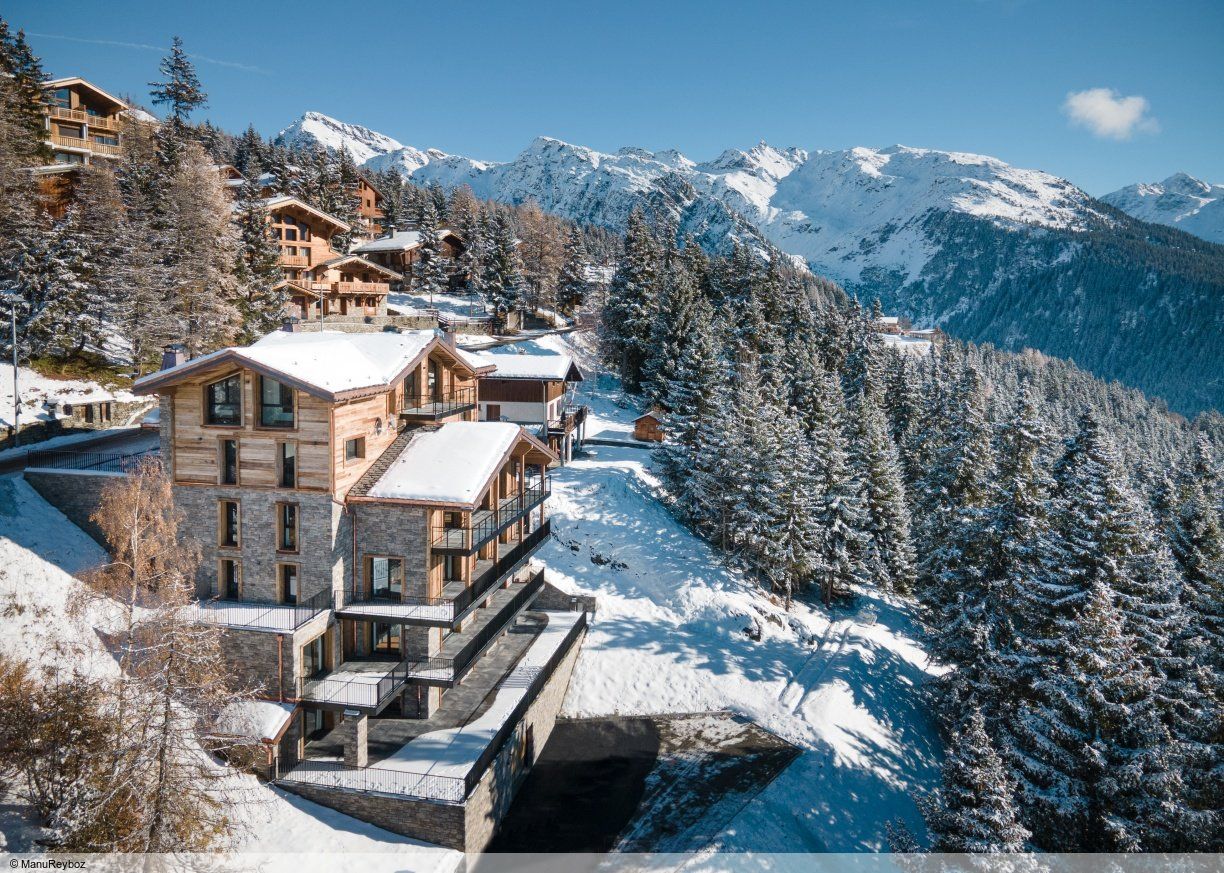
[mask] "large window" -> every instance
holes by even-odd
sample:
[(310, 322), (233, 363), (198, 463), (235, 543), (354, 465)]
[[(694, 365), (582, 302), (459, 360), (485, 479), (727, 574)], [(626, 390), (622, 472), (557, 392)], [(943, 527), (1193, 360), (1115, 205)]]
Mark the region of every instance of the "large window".
[(218, 542), (221, 547), (236, 548), (240, 545), (240, 517), (239, 502), (232, 500), (221, 500), (219, 507), (219, 533)]
[(398, 625), (386, 624), (376, 622), (371, 625), (372, 644), (371, 649), (372, 653), (379, 654), (397, 654), (400, 650), (400, 630)]
[(241, 377), (236, 374), (230, 377), (208, 385), (206, 389), (206, 410), (205, 419), (207, 424), (212, 425), (235, 426), (241, 423)]
[(371, 589), (374, 597), (398, 601), (402, 600), (403, 580), (403, 563), (401, 558), (379, 557), (369, 557), (367, 563)]
[(297, 484), (296, 443), (292, 442), (280, 442), (278, 446), (278, 483), (281, 488), (295, 488)]
[(463, 556), (448, 554), (444, 556), (444, 581), (458, 581), (462, 579), (463, 564), (465, 560)]
[(241, 574), (240, 563), (237, 559), (226, 558), (219, 561), (219, 594), (223, 599), (232, 600), (241, 600)]
[(228, 484), (233, 485), (238, 484), (238, 441), (231, 439), (224, 439), (220, 441), (219, 458), (220, 474), (219, 478), (220, 484)]
[(321, 635), (305, 645), (302, 649), (302, 663), (304, 675), (308, 678), (327, 671), (325, 635)]
[(266, 427), (279, 427), (290, 428), (294, 427), (294, 394), (293, 389), (275, 380), (265, 377), (260, 377), (260, 425)]
[(287, 604), (295, 604), (299, 602), (299, 567), (295, 564), (278, 564), (278, 583), (281, 602)]
[(298, 505), (290, 503), (277, 503), (277, 550), (282, 551), (296, 552), (298, 548)]
[(67, 109), (71, 108), (71, 93), (69, 88), (60, 88), (52, 92), (51, 99), (52, 104), (60, 108)]

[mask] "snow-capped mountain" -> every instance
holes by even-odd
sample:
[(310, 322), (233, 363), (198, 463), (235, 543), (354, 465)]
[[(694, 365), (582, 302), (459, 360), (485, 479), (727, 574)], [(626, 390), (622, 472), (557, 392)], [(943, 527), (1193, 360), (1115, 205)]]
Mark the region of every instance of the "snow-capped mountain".
[[(1176, 230), (1156, 229), (1108, 208), (1068, 181), (1041, 171), (1013, 167), (993, 157), (899, 146), (822, 151), (777, 148), (763, 142), (747, 150), (729, 149), (710, 161), (697, 162), (674, 150), (654, 152), (634, 146), (607, 153), (541, 136), (510, 162), (496, 163), (407, 147), (374, 132), (330, 120), (314, 141), (335, 149), (340, 139), (350, 151), (381, 139), (393, 144), (364, 162), (371, 169), (394, 168), (422, 184), (469, 185), (478, 196), (509, 203), (534, 200), (544, 209), (578, 221), (620, 229), (635, 206), (667, 218), (709, 250), (726, 250), (734, 240), (763, 250), (772, 246), (807, 263), (815, 273), (835, 280), (865, 301), (878, 296), (888, 310), (964, 338), (1016, 350), (1029, 347), (1074, 360), (1102, 377), (1115, 378), (1165, 397), (1174, 408), (1190, 412), (1224, 405), (1224, 335), (1213, 326), (1224, 323), (1224, 248), (1193, 240)], [(288, 129), (305, 137), (314, 130), (305, 118)], [(1199, 215), (1219, 207), (1218, 199), (1199, 207)]]
[(308, 147), (316, 145), (335, 151), (346, 150), (357, 164), (361, 165), (372, 159), (404, 148), (402, 144), (392, 138), (359, 125), (342, 122), (321, 113), (310, 111), (279, 132), (277, 142), (292, 147)]
[(1141, 183), (1128, 186), (1106, 195), (1100, 199), (1143, 221), (1172, 226), (1212, 242), (1224, 244), (1224, 185), (1204, 182), (1180, 171), (1159, 183)]

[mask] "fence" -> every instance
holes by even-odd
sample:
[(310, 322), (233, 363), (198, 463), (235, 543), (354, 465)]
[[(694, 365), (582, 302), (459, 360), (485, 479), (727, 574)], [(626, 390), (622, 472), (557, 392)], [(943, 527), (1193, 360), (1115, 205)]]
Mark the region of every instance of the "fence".
[(467, 784), (464, 778), (420, 773), (376, 766), (358, 767), (339, 762), (307, 759), (298, 763), (280, 777), (280, 781), (321, 787), (373, 792), (447, 803), (463, 803), (467, 793)]
[(540, 484), (527, 487), (517, 494), (500, 501), (496, 509), (473, 510), (470, 522), (464, 526), (435, 528), (431, 544), (435, 550), (445, 550), (471, 552), (483, 545), (512, 524), (518, 521), (547, 498), (551, 492), (551, 479), (547, 478)]
[(73, 470), (95, 472), (126, 473), (135, 467), (144, 456), (158, 453), (158, 448), (151, 448), (137, 453), (73, 451), (47, 449), (29, 451), (26, 457), (27, 468)]

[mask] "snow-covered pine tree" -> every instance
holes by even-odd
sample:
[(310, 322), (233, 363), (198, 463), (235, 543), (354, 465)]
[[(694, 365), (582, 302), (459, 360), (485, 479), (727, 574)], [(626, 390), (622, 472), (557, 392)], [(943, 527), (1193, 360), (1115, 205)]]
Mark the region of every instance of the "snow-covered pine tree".
[(985, 720), (980, 709), (972, 708), (953, 734), (946, 749), (942, 775), (942, 786), (936, 795), (922, 798), (920, 806), (932, 838), (930, 851), (942, 853), (1024, 853), (1030, 833), (1020, 822), (1015, 797), (1015, 788), (1008, 771), (986, 732)]
[(817, 528), (816, 546), (813, 557), (815, 579), (825, 603), (849, 596), (854, 585), (867, 581), (867, 573), (861, 560), (868, 523), (861, 500), (861, 488), (847, 459), (844, 402), (840, 384), (830, 372), (820, 370), (812, 409), (807, 411), (812, 452), (812, 473), (814, 481), (813, 513)]
[(483, 291), (494, 312), (503, 318), (512, 312), (520, 310), (523, 305), (523, 281), (521, 261), (518, 254), (516, 237), (513, 224), (508, 213), (502, 210), (495, 210), (489, 220), (486, 254), (483, 275)]
[(1140, 657), (1153, 675), (1161, 680), (1177, 673), (1179, 669), (1170, 652), (1170, 642), (1180, 630), (1184, 617), (1179, 604), (1181, 581), (1168, 547), (1157, 534), (1150, 509), (1131, 486), (1115, 445), (1093, 414), (1085, 414), (1080, 421), (1080, 429), (1056, 469), (1055, 526), (1062, 540), (1061, 571), (1079, 579), (1072, 584), (1084, 592), (1098, 581), (1117, 597), (1117, 604)]
[(564, 258), (558, 282), (558, 300), (561, 312), (569, 315), (582, 305), (586, 298), (589, 288), (589, 284), (586, 274), (588, 259), (581, 230), (576, 224), (571, 228), (566, 241), (564, 252)]
[(799, 418), (792, 410), (780, 409), (773, 423), (773, 436), (777, 452), (771, 456), (773, 523), (766, 535), (762, 558), (765, 574), (771, 581), (773, 590), (783, 595), (785, 608), (789, 610), (794, 596), (808, 586), (816, 569), (815, 558), (818, 553), (815, 547), (821, 535), (816, 526), (814, 495), (817, 487), (813, 474), (811, 445)]
[(169, 110), (169, 116), (163, 124), (158, 127), (157, 135), (162, 166), (171, 172), (177, 168), (182, 156), (182, 148), (189, 138), (188, 119), (193, 111), (207, 106), (207, 97), (190, 58), (184, 49), (182, 39), (177, 35), (172, 38), (170, 54), (163, 58), (159, 68), (165, 80), (149, 83), (153, 105), (166, 105)]
[(255, 180), (264, 172), (268, 170), (268, 148), (262, 137), (256, 130), (252, 123), (240, 136), (235, 146), (234, 157), (234, 166), (249, 180)]
[(235, 207), (235, 222), (237, 226), (237, 253), (234, 272), (237, 289), (237, 303), (242, 325), (240, 335), (242, 343), (253, 342), (279, 326), (286, 312), (287, 297), (282, 283), (284, 276), (279, 263), (279, 248), (273, 236), (258, 185), (249, 178), (240, 188)]
[(851, 460), (858, 479), (862, 484), (867, 537), (863, 553), (864, 566), (870, 580), (881, 589), (909, 593), (914, 583), (916, 556), (912, 541), (909, 511), (899, 457), (896, 447), (889, 435), (887, 422), (878, 402), (872, 394), (861, 394), (852, 408), (853, 438), (851, 445)]
[(416, 252), (416, 258), (412, 265), (413, 293), (427, 296), (432, 303), (434, 297), (448, 291), (450, 270), (449, 259), (445, 257), (439, 230), (439, 218), (431, 199), (427, 199), (423, 204), (418, 225), (418, 232), (420, 236), (420, 245)]
[(52, 157), (46, 138), (46, 121), (43, 111), (44, 94), (43, 84), (49, 77), (42, 68), (40, 59), (34, 55), (27, 42), (23, 31), (19, 30), (14, 34), (7, 23), (0, 17), (0, 75), (4, 80), (4, 86), (0, 90), (0, 111), (11, 126), (5, 135), (3, 146), (24, 167), (46, 164)]
[(679, 250), (672, 241), (665, 246), (661, 267), (662, 274), (646, 356), (642, 368), (643, 391), (649, 401), (666, 406), (670, 383), (675, 378), (679, 361), (689, 340), (698, 293)]
[(1173, 742), (1161, 720), (1156, 690), (1161, 681), (1144, 666), (1107, 585), (1099, 577), (1088, 583), (1078, 616), (1069, 626), (1060, 657), (1049, 665), (1035, 687), (1036, 700), (1023, 704), (1014, 725), (1019, 747), (1017, 762), (1026, 821), (1035, 844), (1044, 849), (1063, 851), (1115, 852), (1156, 851), (1171, 845), (1183, 813), (1176, 802), (1181, 789), (1173, 754)]
[(635, 208), (628, 218), (623, 250), (611, 283), (601, 323), (601, 342), (604, 358), (619, 375), (626, 390), (636, 393), (642, 389), (643, 368), (649, 355), (649, 346), (654, 320), (654, 307), (659, 293), (661, 252), (659, 243), (641, 211)]

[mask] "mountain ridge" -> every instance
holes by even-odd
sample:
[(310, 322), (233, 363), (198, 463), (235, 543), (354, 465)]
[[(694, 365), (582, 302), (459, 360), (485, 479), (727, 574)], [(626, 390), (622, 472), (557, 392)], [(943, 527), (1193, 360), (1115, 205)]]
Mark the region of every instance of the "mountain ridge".
[[(1218, 327), (1224, 323), (1224, 249), (1171, 227), (1143, 222), (1050, 173), (1013, 166), (989, 156), (904, 146), (818, 150), (774, 147), (763, 141), (748, 149), (730, 149), (699, 163), (672, 149), (657, 152), (631, 146), (609, 153), (540, 135), (510, 162), (491, 162), (409, 147), (367, 129), (335, 121), (316, 142), (334, 149), (336, 140), (353, 135), (355, 148), (389, 141), (364, 163), (370, 169), (395, 169), (420, 184), (469, 185), (478, 197), (515, 204), (534, 199), (545, 211), (619, 230), (635, 207), (662, 216), (711, 251), (727, 251), (734, 243), (781, 250), (866, 301), (876, 297), (891, 311), (966, 339), (1018, 350), (1029, 347), (1079, 363), (1103, 378), (1117, 378), (1165, 398), (1173, 408), (1188, 413), (1224, 406), (1224, 344)], [(293, 142), (301, 142), (303, 125), (290, 126)], [(1145, 360), (1133, 361), (1135, 348), (1145, 349)]]
[(1208, 183), (1183, 172), (1177, 172), (1160, 182), (1152, 183), (1136, 183), (1105, 195), (1100, 199), (1140, 220), (1175, 227), (1213, 243), (1224, 244), (1224, 184)]

